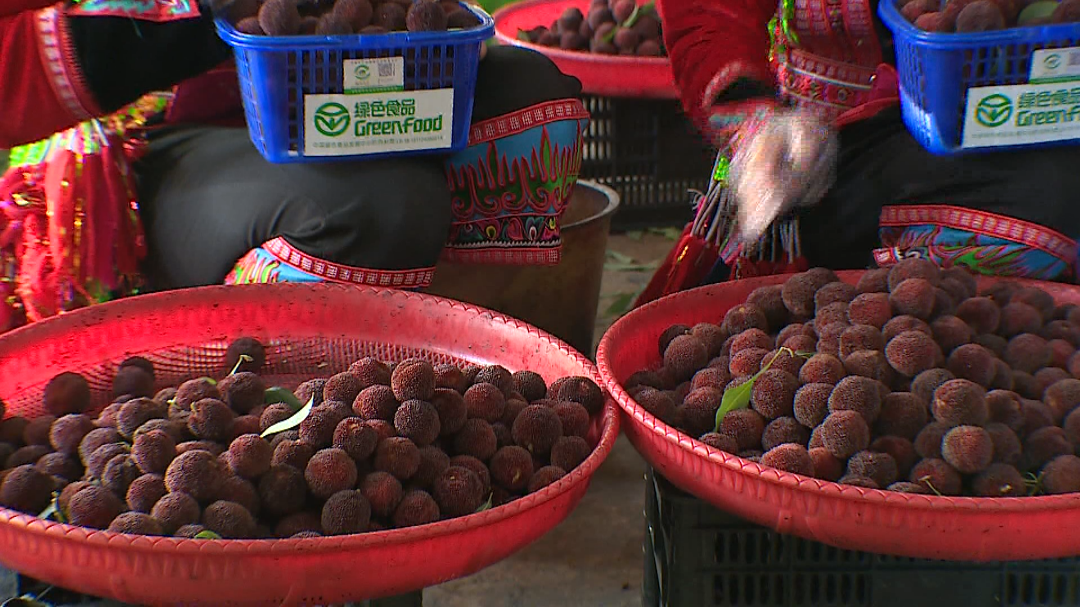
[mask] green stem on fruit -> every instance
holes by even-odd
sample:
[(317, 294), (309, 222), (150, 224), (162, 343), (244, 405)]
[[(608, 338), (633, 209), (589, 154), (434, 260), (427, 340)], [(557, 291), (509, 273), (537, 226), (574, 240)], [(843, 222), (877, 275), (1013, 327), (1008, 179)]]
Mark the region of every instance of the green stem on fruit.
[(768, 370), (781, 354), (786, 354), (793, 357), (800, 356), (805, 353), (797, 353), (786, 347), (781, 347), (763, 367), (757, 373), (741, 384), (725, 390), (722, 399), (721, 405), (716, 414), (714, 432), (719, 432), (721, 427), (723, 418), (728, 412), (749, 406), (753, 387), (757, 379)]
[(281, 387), (275, 386), (265, 390), (264, 395), (264, 404), (268, 405), (280, 403), (285, 404), (290, 406), (294, 412), (301, 409), (303, 405), (295, 395), (290, 391)]
[(241, 365), (246, 362), (251, 362), (254, 360), (251, 356), (244, 354), (240, 354), (237, 362), (232, 369), (229, 374), (229, 376), (235, 375), (238, 371)]
[(223, 538), (218, 534), (212, 531), (205, 530), (195, 535), (193, 539), (215, 539), (219, 540)]
[(929, 476), (924, 476), (917, 480), (923, 483), (936, 495), (940, 497), (944, 497), (942, 493), (936, 489), (930, 481), (931, 477)]
[(205, 381), (209, 383), (213, 386), (217, 386), (217, 381), (212, 378), (208, 377), (202, 377), (198, 379)]
[(260, 437), (265, 438), (271, 435), (289, 430), (298, 426), (309, 416), (314, 405), (315, 398), (313, 394), (305, 406), (291, 417), (272, 425), (263, 432)]

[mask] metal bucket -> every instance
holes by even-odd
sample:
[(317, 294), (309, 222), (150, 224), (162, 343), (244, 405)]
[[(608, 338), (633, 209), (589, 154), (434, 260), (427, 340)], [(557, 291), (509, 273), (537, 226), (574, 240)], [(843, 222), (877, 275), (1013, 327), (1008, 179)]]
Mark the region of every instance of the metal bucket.
[(612, 217), (619, 205), (619, 196), (613, 189), (588, 181), (578, 181), (562, 219), (561, 237), (563, 242), (561, 262), (554, 266), (521, 266), (460, 264), (442, 261), (437, 265), (433, 282), (426, 292), (492, 309), (534, 325), (560, 338), (579, 351), (591, 356), (609, 233)]

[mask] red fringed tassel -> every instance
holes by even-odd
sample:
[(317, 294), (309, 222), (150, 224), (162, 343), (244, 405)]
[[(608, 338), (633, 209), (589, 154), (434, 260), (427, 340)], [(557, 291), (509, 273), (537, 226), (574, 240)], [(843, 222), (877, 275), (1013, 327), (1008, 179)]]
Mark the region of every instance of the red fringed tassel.
[(18, 262), (14, 274), (14, 295), (21, 301), (27, 319), (33, 321), (88, 304), (108, 300), (114, 291), (125, 288), (137, 273), (138, 262), (145, 254), (145, 243), (141, 226), (134, 207), (135, 186), (121, 138), (106, 130), (98, 123), (88, 123), (53, 137), (45, 156), (38, 165), (12, 169), (0, 184), (0, 199), (3, 203), (0, 246)]
[(633, 307), (635, 308), (667, 295), (698, 286), (711, 270), (719, 258), (719, 250), (709, 245), (701, 238), (692, 234), (692, 224), (687, 224), (680, 238), (650, 280), (646, 287), (634, 302)]

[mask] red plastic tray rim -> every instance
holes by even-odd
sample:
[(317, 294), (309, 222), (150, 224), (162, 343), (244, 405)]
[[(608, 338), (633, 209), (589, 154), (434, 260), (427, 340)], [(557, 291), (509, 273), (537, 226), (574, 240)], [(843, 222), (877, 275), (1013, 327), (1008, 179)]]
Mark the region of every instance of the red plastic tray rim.
[[(1004, 497), (998, 498), (941, 496), (903, 493), (878, 489), (869, 489), (817, 479), (762, 466), (757, 463), (713, 448), (665, 423), (641, 407), (626, 391), (621, 384), (626, 378), (616, 378), (607, 362), (611, 333), (633, 323), (635, 315), (662, 308), (680, 294), (676, 293), (651, 302), (629, 313), (616, 321), (600, 341), (597, 352), (598, 367), (607, 389), (626, 415), (630, 416), (636, 423), (667, 442), (698, 455), (731, 471), (759, 478), (770, 484), (792, 488), (802, 492), (821, 494), (854, 502), (885, 503), (919, 509), (940, 511), (951, 510), (970, 510), (1030, 513), (1034, 510), (1053, 510), (1076, 509), (1080, 504), (1080, 493), (1026, 497)], [(781, 283), (783, 277), (749, 278), (738, 283), (749, 286), (762, 286)], [(1016, 282), (1039, 287), (1054, 295), (1055, 285), (1037, 281), (1009, 279)], [(842, 271), (837, 273), (844, 282), (855, 283), (863, 271)]]
[[(49, 521), (0, 507), (0, 525), (11, 525), (37, 535), (62, 536), (73, 541), (101, 544), (124, 543), (126, 548), (149, 551), (171, 550), (180, 553), (219, 553), (240, 552), (249, 557), (285, 552), (319, 553), (400, 544), (458, 533), (463, 530), (484, 526), (509, 518), (550, 501), (592, 475), (609, 454), (619, 433), (619, 413), (609, 396), (599, 419), (601, 431), (596, 446), (584, 462), (559, 480), (535, 493), (524, 496), (509, 503), (477, 513), (424, 525), (351, 535), (295, 539), (234, 540), (193, 539), (123, 534)], [(430, 295), (369, 287), (322, 284), (315, 286), (283, 283), (276, 285), (213, 286), (144, 295), (77, 310), (48, 320), (50, 333), (67, 324), (73, 331), (102, 315), (123, 315), (123, 309), (132, 303), (160, 302), (174, 308), (185, 301), (204, 301), (216, 291), (239, 289), (270, 290), (299, 289), (325, 289), (358, 290), (403, 300), (420, 299), (487, 317), (491, 322), (523, 329), (554, 345), (578, 362), (598, 385), (603, 385), (593, 363), (561, 340), (519, 320), (473, 305)], [(11, 349), (11, 345), (21, 342), (33, 343), (44, 324), (34, 323), (0, 336), (0, 352)]]

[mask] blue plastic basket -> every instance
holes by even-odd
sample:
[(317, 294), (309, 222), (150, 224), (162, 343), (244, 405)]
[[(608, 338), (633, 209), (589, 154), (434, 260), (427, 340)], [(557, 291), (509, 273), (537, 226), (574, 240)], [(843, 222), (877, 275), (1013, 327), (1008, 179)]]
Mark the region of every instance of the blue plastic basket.
[[(994, 91), (979, 91), (973, 108), (968, 108), (969, 89), (980, 87), (1023, 85), (1029, 83), (1033, 53), (1040, 50), (1080, 47), (1080, 23), (1020, 28), (973, 34), (945, 34), (924, 32), (908, 22), (898, 10), (897, 0), (882, 0), (879, 5), (879, 15), (893, 34), (899, 75), (902, 112), (905, 124), (916, 139), (930, 152), (941, 155), (1075, 143), (1080, 142), (1080, 130), (1076, 138), (1052, 142), (1032, 141), (1029, 128), (1036, 126), (1046, 136), (1053, 127), (1036, 125), (1021, 127), (1014, 125), (1030, 100), (1008, 91), (998, 96)], [(1067, 108), (1080, 107), (1080, 80), (1039, 87), (1066, 91), (1068, 102), (1077, 97)], [(965, 143), (965, 121), (970, 110), (973, 119), (983, 103), (988, 114), (972, 128)], [(1031, 117), (1030, 112), (1059, 107), (1052, 96), (1046, 106), (1039, 100), (1024, 116)], [(1080, 108), (1071, 114), (1076, 121), (1067, 124), (1080, 128)], [(1074, 61), (1080, 61), (1080, 50), (1073, 50)]]
[[(451, 152), (464, 148), (468, 140), (481, 45), (494, 34), (494, 20), (479, 7), (461, 4), (481, 21), (475, 28), (441, 32), (400, 32), (366, 35), (272, 37), (242, 34), (222, 18), (215, 23), (220, 37), (233, 48), (249, 133), (254, 145), (268, 161), (276, 163), (308, 163)], [(345, 95), (347, 73), (373, 72), (383, 65), (389, 65), (386, 75), (379, 70), (377, 81), (383, 87), (365, 87), (366, 93)], [(452, 97), (452, 116), (437, 118), (432, 107), (441, 107)], [(334, 95), (312, 99), (311, 95)]]

